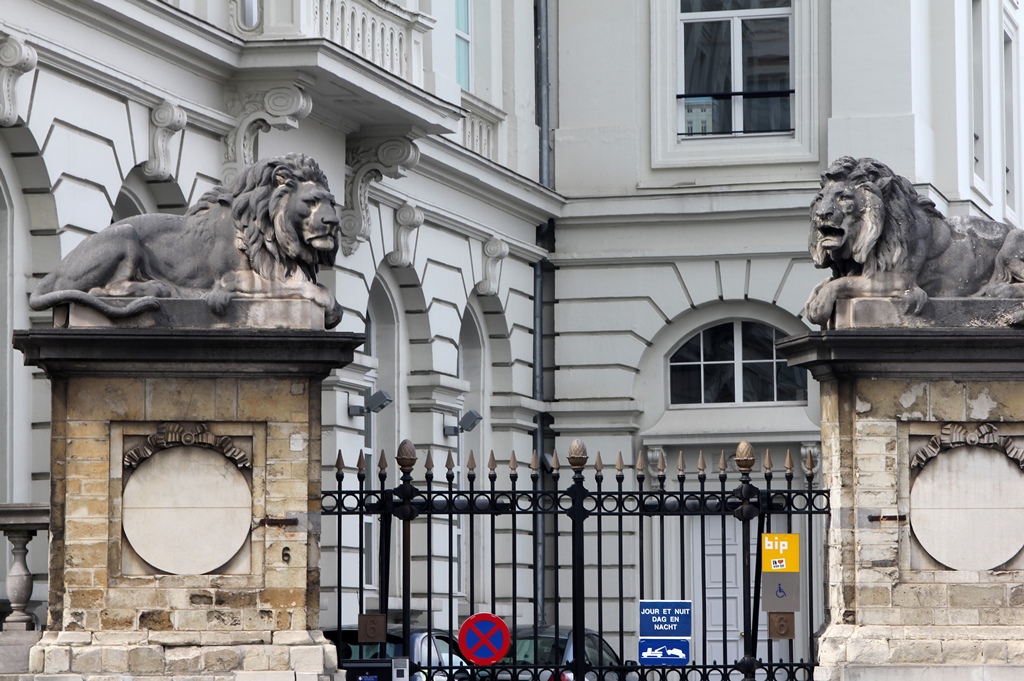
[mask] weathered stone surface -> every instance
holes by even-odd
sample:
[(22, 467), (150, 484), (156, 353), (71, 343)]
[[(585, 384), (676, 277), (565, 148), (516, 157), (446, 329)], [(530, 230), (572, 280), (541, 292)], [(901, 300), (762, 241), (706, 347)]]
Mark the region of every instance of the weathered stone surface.
[(164, 650), (161, 646), (131, 647), (128, 652), (128, 663), (129, 671), (134, 674), (158, 674), (163, 672), (165, 667)]

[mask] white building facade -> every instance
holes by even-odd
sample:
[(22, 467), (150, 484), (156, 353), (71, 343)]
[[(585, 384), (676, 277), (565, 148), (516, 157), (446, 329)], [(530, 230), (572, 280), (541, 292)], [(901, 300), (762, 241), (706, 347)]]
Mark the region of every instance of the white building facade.
[[(815, 270), (807, 253), (808, 211), (821, 171), (838, 155), (875, 156), (909, 178), (947, 214), (981, 214), (1020, 227), (1020, 23), (1024, 16), (1017, 0), (7, 0), (0, 9), (0, 285), (4, 332), (49, 323), (49, 315), (29, 312), (27, 294), (86, 235), (139, 212), (181, 212), (202, 193), (254, 159), (298, 150), (316, 157), (332, 182), (348, 237), (335, 267), (321, 275), (346, 310), (339, 330), (368, 333), (355, 362), (326, 381), (323, 419), (325, 480), (332, 477), (335, 452), (393, 452), (403, 438), (442, 461), (449, 451), (462, 463), (468, 452), (564, 451), (578, 437), (595, 453), (683, 452), (689, 466), (703, 450), (711, 459), (745, 439), (780, 456), (814, 454), (819, 440), (817, 386), (774, 354), (774, 339), (809, 329), (800, 311), (812, 287), (828, 274)], [(49, 497), (49, 386), (10, 349), (0, 367), (1, 502), (45, 502)], [(338, 604), (330, 577), (343, 553), (325, 535), (323, 621), (331, 622)], [(349, 409), (383, 389), (395, 402), (377, 414), (351, 416)], [(471, 409), (484, 416), (475, 430), (450, 437), (443, 431)], [(38, 538), (29, 549), (32, 571), (45, 577), (45, 544)], [(34, 600), (45, 601), (45, 581), (38, 581)]]

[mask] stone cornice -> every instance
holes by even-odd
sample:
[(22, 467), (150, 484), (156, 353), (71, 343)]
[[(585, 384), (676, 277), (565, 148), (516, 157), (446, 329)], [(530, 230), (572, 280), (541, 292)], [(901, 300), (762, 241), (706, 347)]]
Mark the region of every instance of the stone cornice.
[(842, 376), (905, 376), (933, 378), (967, 374), (976, 379), (1024, 378), (1024, 331), (1012, 328), (959, 328), (927, 329), (860, 329), (811, 332), (777, 341), (776, 348), (787, 358), (789, 366), (801, 366), (810, 370), (817, 380), (827, 380)]

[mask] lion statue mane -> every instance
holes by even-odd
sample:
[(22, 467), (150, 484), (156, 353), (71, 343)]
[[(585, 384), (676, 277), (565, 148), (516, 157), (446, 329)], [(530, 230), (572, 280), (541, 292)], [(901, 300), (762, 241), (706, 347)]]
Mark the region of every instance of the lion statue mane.
[[(290, 154), (283, 157), (266, 159), (247, 167), (227, 186), (217, 186), (203, 195), (184, 215), (146, 214), (124, 219), (83, 240), (36, 288), (29, 299), (31, 309), (41, 310), (72, 301), (89, 306), (112, 318), (123, 318), (160, 308), (159, 298), (203, 298), (215, 314), (223, 315), (233, 297), (309, 299), (324, 309), (327, 329), (339, 324), (342, 310), (333, 294), (316, 280), (320, 265), (334, 265), (339, 243), (337, 209), (325, 176), (314, 159), (301, 154)], [(103, 297), (133, 298), (126, 305), (112, 303)]]
[(894, 173), (888, 166), (874, 159), (844, 156), (836, 160), (821, 176), (821, 188), (811, 205), (810, 255), (818, 268), (831, 268), (833, 277), (816, 285), (803, 311), (810, 322), (824, 325), (830, 320), (836, 299), (867, 297), (890, 297), (903, 300), (907, 314), (919, 314), (929, 297), (947, 298), (980, 296), (1024, 299), (1024, 232), (1004, 224), (978, 217), (944, 217), (931, 200), (919, 194), (909, 180)]

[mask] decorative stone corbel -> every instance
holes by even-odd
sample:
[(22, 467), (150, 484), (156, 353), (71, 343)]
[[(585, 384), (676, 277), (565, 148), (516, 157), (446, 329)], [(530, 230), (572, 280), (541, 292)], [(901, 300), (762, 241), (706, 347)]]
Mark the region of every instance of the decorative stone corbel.
[(405, 173), (418, 163), (420, 152), (415, 143), (407, 138), (395, 137), (391, 138), (369, 138), (350, 140), (346, 155), (346, 161), (353, 173), (346, 179), (345, 198), (345, 208), (340, 213), (341, 249), (344, 255), (351, 256), (358, 248), (359, 243), (368, 240), (370, 225), (370, 215), (368, 193), (370, 183), (381, 180), (385, 176), (394, 179), (404, 177)]
[(8, 127), (13, 125), (17, 122), (18, 110), (15, 92), (15, 86), (18, 79), (23, 75), (35, 69), (37, 62), (37, 55), (35, 50), (30, 46), (12, 36), (9, 36), (0, 41), (0, 127)]
[(411, 238), (412, 234), (424, 221), (423, 213), (416, 205), (406, 201), (398, 209), (395, 214), (395, 250), (388, 254), (387, 261), (391, 267), (409, 267), (412, 262), (412, 253)]
[(267, 132), (271, 129), (290, 130), (298, 127), (298, 121), (308, 116), (312, 108), (312, 100), (297, 84), (272, 88), (265, 92), (234, 92), (229, 96), (228, 110), (237, 117), (238, 124), (226, 137), (226, 152), (223, 173), (223, 182), (229, 183), (242, 168), (255, 162), (255, 147), (256, 137), (259, 132)]
[(1001, 452), (1014, 461), (1024, 470), (1024, 450), (1016, 444), (1012, 437), (999, 435), (997, 427), (989, 423), (981, 423), (971, 432), (963, 424), (947, 423), (942, 426), (939, 434), (932, 437), (928, 444), (918, 450), (911, 462), (911, 468), (921, 468), (943, 451), (965, 446), (974, 446), (991, 449)]
[(185, 127), (187, 120), (187, 116), (184, 110), (164, 100), (151, 112), (150, 158), (144, 165), (143, 172), (147, 180), (162, 181), (170, 179), (171, 174), (170, 138)]
[(492, 296), (497, 295), (499, 282), (499, 268), (501, 261), (509, 255), (509, 247), (506, 242), (493, 236), (483, 246), (484, 261), (483, 272), (483, 277), (476, 285), (476, 290), (479, 295), (486, 296)]

